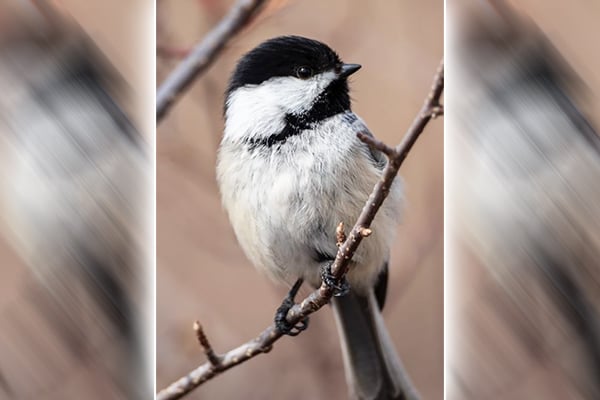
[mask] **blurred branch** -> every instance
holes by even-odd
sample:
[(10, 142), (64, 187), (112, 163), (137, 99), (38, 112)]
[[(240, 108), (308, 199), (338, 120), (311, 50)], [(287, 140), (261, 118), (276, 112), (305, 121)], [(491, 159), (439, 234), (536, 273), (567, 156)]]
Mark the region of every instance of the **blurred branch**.
[(211, 65), (224, 48), (228, 41), (252, 20), (266, 0), (238, 0), (233, 6), (229, 12), (214, 29), (207, 34), (204, 38), (166, 79), (157, 90), (157, 122), (161, 120), (178, 98), (191, 84), (201, 74)]
[[(381, 180), (376, 184), (357, 221), (347, 237), (342, 223), (336, 230), (336, 240), (340, 245), (331, 269), (335, 283), (339, 284), (348, 271), (350, 262), (361, 241), (372, 233), (370, 226), (376, 214), (387, 195), (400, 167), (414, 144), (430, 120), (441, 114), (440, 100), (444, 85), (443, 63), (441, 63), (435, 76), (432, 88), (421, 109), (399, 145), (393, 148), (370, 136), (359, 134), (360, 139), (373, 148), (383, 151), (389, 159), (383, 172)], [(219, 356), (215, 354), (198, 322), (194, 328), (209, 361), (189, 373), (158, 393), (156, 400), (168, 400), (181, 398), (197, 387), (221, 373), (260, 354), (270, 352), (274, 343), (283, 335), (273, 323), (255, 338), (230, 351)], [(300, 303), (291, 308), (287, 315), (287, 321), (293, 327), (329, 302), (333, 294), (333, 288), (323, 282), (320, 287), (311, 293)]]

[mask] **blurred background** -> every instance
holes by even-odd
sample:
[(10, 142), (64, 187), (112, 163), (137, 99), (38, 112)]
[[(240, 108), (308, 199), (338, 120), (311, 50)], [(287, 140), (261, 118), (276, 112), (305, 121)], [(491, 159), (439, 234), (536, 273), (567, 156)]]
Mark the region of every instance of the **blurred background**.
[(0, 189), (0, 399), (135, 399), (151, 397), (153, 329), (147, 330), (155, 312), (149, 290), (153, 275), (149, 229), (154, 217), (149, 217), (152, 165), (150, 151), (153, 118), (141, 118), (153, 114), (153, 53), (150, 37), (154, 31), (153, 2), (147, 0), (88, 2), (73, 0), (47, 1), (0, 0)]
[(559, 5), (532, 0), (512, 1), (447, 0), (446, 24), (447, 50), (446, 163), (447, 202), (446, 259), (446, 349), (447, 399), (599, 399), (600, 349), (600, 241), (600, 195), (597, 184), (600, 174), (597, 131), (589, 127), (599, 127), (600, 60), (595, 40), (599, 33), (597, 19), (600, 3), (579, 0)]
[[(443, 2), (439, 0), (409, 2), (333, 0), (327, 1), (271, 1), (263, 14), (230, 42), (220, 57), (180, 100), (157, 128), (157, 390), (162, 388), (205, 361), (192, 330), (192, 321), (200, 320), (217, 352), (224, 352), (253, 338), (272, 322), (275, 310), (288, 289), (277, 285), (257, 273), (242, 253), (221, 205), (215, 179), (215, 158), (223, 127), (222, 112), (223, 96), (229, 76), (240, 56), (268, 38), (289, 33), (322, 40), (336, 50), (345, 62), (362, 64), (363, 68), (351, 80), (352, 109), (362, 117), (375, 135), (389, 144), (398, 144), (424, 101), (443, 53)], [(413, 382), (424, 399), (441, 399), (443, 392), (443, 118), (429, 124), (400, 171), (405, 183), (407, 200), (404, 221), (399, 227), (391, 258), (388, 298), (383, 314), (393, 340)], [(311, 317), (310, 329), (295, 338), (284, 338), (276, 343), (273, 350), (232, 369), (202, 386), (190, 395), (190, 399), (347, 399), (341, 355), (331, 310), (326, 307)], [(198, 42), (225, 14), (232, 2), (204, 0), (157, 0), (157, 84), (161, 82), (194, 44)]]

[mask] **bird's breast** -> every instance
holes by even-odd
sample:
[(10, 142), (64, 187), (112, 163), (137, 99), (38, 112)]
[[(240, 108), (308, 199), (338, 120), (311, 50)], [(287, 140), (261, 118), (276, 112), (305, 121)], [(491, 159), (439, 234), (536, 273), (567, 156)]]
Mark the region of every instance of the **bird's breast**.
[[(224, 206), (227, 211), (239, 242), (253, 264), (279, 278), (303, 276), (305, 270), (317, 271), (319, 264), (318, 258), (323, 255), (334, 257), (337, 251), (335, 240), (335, 229), (340, 222), (352, 227), (358, 217), (381, 172), (365, 154), (354, 132), (345, 127), (340, 118), (322, 126), (319, 131), (309, 130), (290, 138), (278, 147), (249, 149), (240, 144), (223, 142), (220, 152), (217, 173)], [(396, 216), (400, 198), (399, 186), (395, 186), (391, 198), (382, 211), (385, 215), (376, 220), (382, 233), (361, 248), (364, 254), (356, 256), (365, 259), (376, 253), (375, 261), (383, 264), (383, 256), (389, 249), (389, 240), (383, 238), (387, 233), (391, 238), (397, 222)]]

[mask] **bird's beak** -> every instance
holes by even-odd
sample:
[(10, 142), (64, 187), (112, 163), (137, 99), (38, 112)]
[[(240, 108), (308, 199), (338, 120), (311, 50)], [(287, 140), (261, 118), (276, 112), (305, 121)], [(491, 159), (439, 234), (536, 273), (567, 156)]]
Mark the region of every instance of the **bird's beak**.
[(345, 78), (351, 75), (357, 71), (361, 68), (361, 65), (357, 64), (343, 64), (341, 68), (341, 72), (339, 74), (339, 78)]

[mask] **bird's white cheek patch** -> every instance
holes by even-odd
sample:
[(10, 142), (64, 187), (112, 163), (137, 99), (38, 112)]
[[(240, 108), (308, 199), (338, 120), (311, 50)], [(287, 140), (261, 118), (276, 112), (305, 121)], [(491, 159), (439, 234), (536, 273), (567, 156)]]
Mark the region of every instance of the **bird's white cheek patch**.
[(334, 72), (329, 71), (305, 80), (292, 77), (275, 77), (259, 85), (243, 87), (231, 93), (227, 101), (227, 121), (225, 133), (226, 138), (232, 140), (240, 139), (244, 137), (265, 137), (279, 133), (284, 126), (286, 114), (300, 114), (310, 109), (319, 96), (337, 76)]

